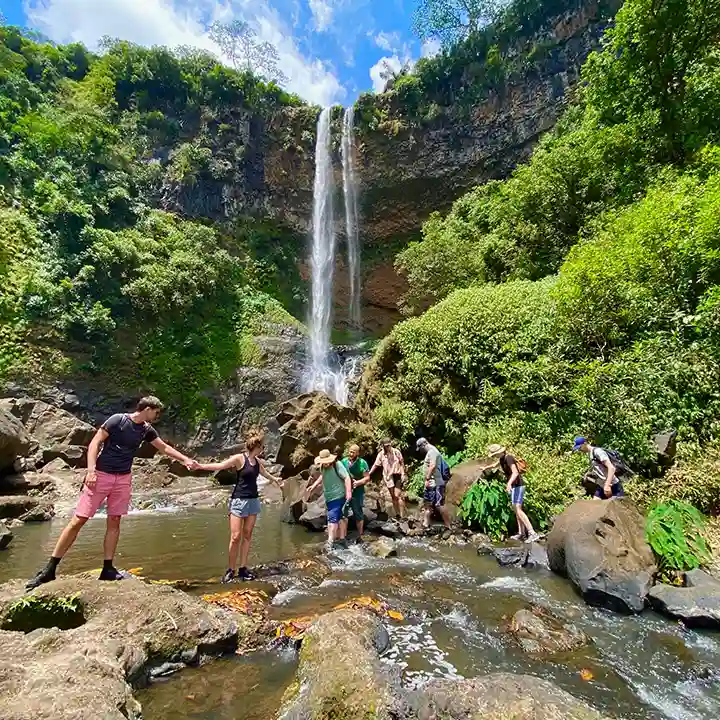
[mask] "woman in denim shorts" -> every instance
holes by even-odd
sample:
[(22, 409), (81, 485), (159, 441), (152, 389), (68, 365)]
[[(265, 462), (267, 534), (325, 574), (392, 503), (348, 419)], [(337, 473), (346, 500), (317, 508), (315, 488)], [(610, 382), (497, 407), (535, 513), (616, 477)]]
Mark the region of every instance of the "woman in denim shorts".
[[(272, 482), (282, 485), (281, 481), (266, 470), (260, 456), (263, 451), (263, 438), (259, 435), (254, 435), (246, 440), (246, 452), (231, 457), (221, 463), (197, 464), (195, 469), (214, 471), (229, 469), (236, 469), (237, 477), (229, 502), (230, 540), (228, 554), (228, 568), (221, 581), (225, 583), (235, 580), (252, 580), (256, 576), (246, 567), (253, 531), (261, 506), (257, 484), (258, 476), (262, 475)], [(235, 569), (239, 552), (240, 558), (240, 566), (236, 574)]]

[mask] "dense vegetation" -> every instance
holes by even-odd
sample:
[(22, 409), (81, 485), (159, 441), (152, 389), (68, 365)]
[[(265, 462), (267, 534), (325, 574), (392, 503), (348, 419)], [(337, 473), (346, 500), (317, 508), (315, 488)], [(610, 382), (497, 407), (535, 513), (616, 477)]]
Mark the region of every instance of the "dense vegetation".
[(146, 49), (124, 42), (107, 42), (102, 55), (94, 55), (78, 44), (59, 47), (35, 40), (14, 27), (0, 28), (0, 379), (100, 372), (127, 391), (153, 390), (197, 417), (209, 411), (204, 392), (228, 379), (239, 364), (257, 359), (251, 336), (263, 319), (293, 322), (282, 307), (296, 308), (302, 297), (293, 259), (297, 245), (289, 233), (261, 220), (236, 217), (231, 225), (216, 205), (222, 194), (220, 183), (245, 168), (246, 156), (241, 128), (247, 117), (266, 118), (283, 106), (300, 104), (298, 99), (248, 73), (225, 68), (209, 55), (190, 49)]
[[(633, 493), (649, 502), (656, 498), (689, 500), (708, 513), (720, 508), (720, 475), (716, 463), (719, 421), (720, 177), (720, 2), (626, 0), (600, 50), (592, 54), (583, 69), (584, 87), (559, 124), (508, 181), (488, 183), (460, 199), (446, 217), (435, 215), (425, 224), (422, 241), (410, 245), (396, 260), (408, 279), (407, 312), (427, 311), (398, 325), (380, 346), (367, 375), (360, 401), (383, 430), (403, 439), (419, 432), (454, 450), (466, 446), (470, 455), (484, 455), (488, 442), (504, 442), (529, 460), (527, 504), (532, 518), (541, 525), (578, 492), (583, 462), (567, 453), (574, 433), (623, 452), (643, 474), (629, 484)], [(658, 477), (651, 437), (672, 427), (679, 431), (680, 460), (666, 477)]]

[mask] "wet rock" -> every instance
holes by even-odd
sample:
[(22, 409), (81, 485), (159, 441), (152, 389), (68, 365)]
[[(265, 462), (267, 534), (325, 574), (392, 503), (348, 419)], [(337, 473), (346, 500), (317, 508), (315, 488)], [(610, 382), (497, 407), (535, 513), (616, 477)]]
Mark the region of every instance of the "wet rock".
[(662, 584), (657, 584), (650, 590), (649, 599), (651, 606), (657, 611), (671, 618), (681, 620), (687, 627), (700, 628), (720, 629), (720, 581), (700, 570), (696, 570), (686, 574), (687, 587), (678, 587)]
[[(137, 719), (141, 717), (139, 704), (133, 698), (131, 685), (138, 687), (146, 684), (151, 675), (168, 662), (179, 666), (181, 656), (188, 651), (207, 656), (234, 651), (239, 637), (249, 636), (255, 629), (251, 619), (223, 611), (177, 590), (132, 579), (114, 583), (99, 583), (93, 578), (78, 576), (64, 578), (41, 587), (31, 594), (41, 598), (78, 597), (85, 623), (70, 630), (38, 629), (29, 633), (2, 631), (0, 635), (3, 651), (0, 657), (0, 675), (5, 680), (0, 686), (0, 705), (3, 716), (15, 720), (28, 720), (45, 717), (55, 720), (76, 720), (80, 718), (103, 718), (107, 720)], [(0, 586), (0, 618), (5, 619), (12, 604), (25, 594), (22, 581), (16, 581)]]
[(389, 538), (385, 537), (382, 537), (377, 540), (369, 544), (368, 547), (371, 554), (380, 558), (385, 558), (397, 556), (397, 548), (395, 542)]
[(529, 609), (521, 609), (515, 613), (508, 629), (510, 634), (525, 652), (532, 655), (552, 654), (574, 650), (590, 643), (590, 638), (573, 624), (565, 623), (547, 610), (538, 606), (534, 606)]
[(388, 635), (381, 621), (374, 615), (365, 611), (344, 609), (331, 612), (318, 618), (307, 630), (301, 648), (297, 683), (287, 691), (279, 716), (291, 720), (312, 720), (329, 717), (357, 720), (368, 718), (387, 720), (394, 702), (392, 690), (378, 654), (387, 647)]
[(323, 531), (327, 524), (327, 514), (325, 504), (322, 500), (317, 500), (307, 505), (306, 509), (297, 522), (303, 525), (314, 531)]
[(526, 563), (529, 553), (529, 548), (525, 545), (520, 546), (493, 548), (493, 554), (498, 563), (504, 567), (523, 567)]
[(486, 676), (458, 681), (440, 680), (429, 683), (424, 690), (418, 691), (414, 694), (415, 716), (419, 720), (435, 720), (439, 718), (446, 720), (502, 720), (603, 720), (603, 716), (592, 708), (550, 682), (533, 676), (497, 673)]
[(13, 468), (13, 465), (16, 460), (23, 457), (29, 453), (31, 448), (31, 440), (27, 432), (21, 422), (12, 414), (7, 410), (0, 406), (0, 472)]
[(0, 550), (7, 548), (13, 539), (13, 534), (7, 527), (0, 523)]
[(48, 448), (42, 449), (42, 460), (43, 464), (51, 462), (57, 458), (62, 460), (69, 466), (75, 468), (83, 468), (87, 467), (87, 447), (72, 445), (67, 446), (55, 446)]
[(529, 544), (529, 550), (525, 565), (526, 568), (535, 569), (549, 569), (549, 563), (546, 549), (544, 545), (536, 542)]
[(22, 516), (38, 507), (41, 502), (36, 498), (25, 496), (16, 495), (14, 496), (0, 496), (0, 518), (22, 518)]
[(369, 523), (367, 528), (369, 532), (377, 533), (393, 539), (400, 538), (408, 535), (410, 531), (410, 527), (407, 521), (403, 521), (389, 520), (391, 521), (384, 522), (376, 521), (372, 523)]
[(357, 420), (354, 410), (340, 405), (323, 393), (315, 392), (301, 395), (282, 404), (281, 409), (276, 417), (281, 437), (276, 459), (277, 463), (283, 466), (283, 478), (291, 477), (309, 468), (320, 451), (325, 448), (336, 454), (342, 453), (350, 438), (350, 426)]
[(33, 471), (29, 471), (0, 478), (0, 491), (4, 494), (31, 494), (36, 495), (53, 488), (53, 481), (51, 477)]
[(27, 511), (20, 515), (18, 519), (24, 522), (45, 522), (50, 520), (55, 516), (54, 505), (48, 502), (38, 502), (36, 506), (29, 509)]
[(547, 551), (550, 568), (556, 573), (568, 577), (579, 590), (587, 603), (625, 613), (640, 613), (645, 606), (656, 569), (653, 554), (645, 539), (643, 517), (629, 498), (608, 501), (578, 500), (565, 510), (556, 520), (547, 538)]
[(304, 494), (307, 488), (308, 480), (303, 478), (300, 474), (284, 480), (282, 491), (283, 501), (282, 520), (287, 523), (297, 523), (305, 511), (306, 505), (304, 501)]

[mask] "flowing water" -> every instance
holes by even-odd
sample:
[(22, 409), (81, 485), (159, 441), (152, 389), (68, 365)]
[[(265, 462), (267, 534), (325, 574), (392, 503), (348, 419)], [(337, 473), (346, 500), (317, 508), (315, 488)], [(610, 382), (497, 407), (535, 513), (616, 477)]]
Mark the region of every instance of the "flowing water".
[[(566, 581), (547, 572), (500, 568), (492, 558), (478, 556), (472, 548), (411, 540), (400, 542), (397, 557), (384, 560), (368, 556), (361, 547), (353, 547), (333, 560), (333, 572), (319, 584), (302, 577), (274, 596), (270, 614), (279, 620), (324, 611), (351, 597), (371, 594), (403, 612), (404, 622), (388, 621), (392, 644), (383, 661), (401, 666), (407, 686), (419, 685), (431, 677), (470, 677), (496, 671), (526, 673), (549, 679), (612, 717), (634, 720), (702, 720), (720, 717), (720, 635), (690, 631), (649, 611), (638, 617), (626, 617), (585, 606)], [(274, 718), (284, 690), (293, 680), (296, 662), (291, 652), (267, 652), (228, 658), (182, 672), (139, 693), (146, 720), (178, 719), (227, 720), (239, 717), (254, 720)], [(194, 510), (171, 513), (138, 513), (124, 520), (118, 562), (123, 568), (142, 567), (145, 577), (207, 581), (197, 592), (219, 591), (217, 580), (224, 568), (227, 537), (226, 517), (223, 509)], [(592, 647), (548, 660), (531, 660), (508, 640), (502, 629), (514, 612), (534, 602), (575, 623), (593, 639)], [(265, 507), (258, 522), (251, 553), (252, 564), (288, 558), (320, 542), (322, 536), (280, 522), (280, 508)], [(0, 581), (31, 575), (50, 553), (63, 521), (20, 527), (11, 546), (0, 554)], [(99, 567), (104, 523), (102, 519), (90, 521), (60, 568), (65, 574)], [(594, 678), (585, 682), (579, 673), (588, 669)]]
[(360, 268), (360, 257), (357, 194), (357, 183), (355, 173), (354, 146), (354, 107), (350, 106), (344, 110), (342, 137), (341, 143), (346, 230), (350, 289), (349, 319), (352, 327), (358, 330), (361, 326), (360, 283), (361, 283)]

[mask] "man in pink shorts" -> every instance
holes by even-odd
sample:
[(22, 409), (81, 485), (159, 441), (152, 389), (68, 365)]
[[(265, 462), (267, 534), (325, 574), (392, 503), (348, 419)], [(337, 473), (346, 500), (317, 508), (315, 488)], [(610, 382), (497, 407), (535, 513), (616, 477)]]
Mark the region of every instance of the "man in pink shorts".
[(59, 537), (52, 555), (46, 565), (25, 587), (31, 589), (55, 579), (56, 569), (60, 561), (76, 540), (80, 530), (88, 520), (94, 516), (103, 502), (107, 501), (107, 525), (104, 543), (104, 564), (99, 580), (117, 580), (123, 577), (114, 567), (113, 560), (119, 538), (121, 517), (128, 514), (132, 488), (132, 463), (142, 443), (149, 442), (160, 452), (180, 461), (190, 467), (192, 463), (190, 459), (161, 440), (151, 423), (156, 422), (165, 408), (157, 397), (150, 396), (140, 399), (134, 414), (113, 414), (97, 431), (88, 448), (87, 470), (83, 489), (73, 517)]

